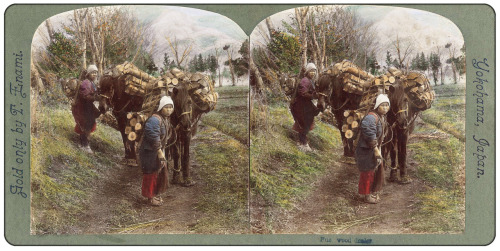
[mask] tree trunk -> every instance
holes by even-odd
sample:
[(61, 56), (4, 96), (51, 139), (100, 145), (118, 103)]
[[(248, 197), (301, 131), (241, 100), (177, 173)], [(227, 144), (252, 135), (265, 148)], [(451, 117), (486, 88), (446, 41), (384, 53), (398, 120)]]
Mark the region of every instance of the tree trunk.
[(274, 25), (273, 24), (271, 20), (270, 21), (270, 17), (267, 17), (265, 20), (269, 33), (270, 37), (273, 31), (275, 31)]
[(443, 68), (441, 65), (440, 69), (440, 73), (441, 85), (445, 84), (444, 83), (444, 79)]
[(45, 23), (47, 28), (48, 36), (49, 34), (49, 42), (52, 43), (54, 39), (54, 31), (50, 21), (50, 19), (47, 19)]
[[(307, 64), (307, 51), (308, 45), (307, 47), (308, 40), (307, 42), (306, 23), (306, 18), (309, 7), (304, 7), (300, 8), (296, 8), (295, 11), (295, 15), (300, 32), (301, 48), (301, 72), (302, 74), (304, 68)], [(304, 76), (301, 74), (300, 79)]]
[[(232, 56), (231, 58), (232, 51), (233, 50), (229, 49), (227, 50), (228, 56), (228, 62), (230, 70), (232, 83), (232, 86), (235, 86), (236, 85), (235, 80), (235, 75), (234, 68), (232, 62)], [(229, 51), (231, 50), (231, 52)]]
[(251, 55), (249, 61), (250, 75), (253, 75), (255, 79), (255, 83), (256, 85), (255, 87), (258, 92), (261, 92), (263, 87), (263, 81), (260, 72), (256, 66), (253, 60), (252, 56)]

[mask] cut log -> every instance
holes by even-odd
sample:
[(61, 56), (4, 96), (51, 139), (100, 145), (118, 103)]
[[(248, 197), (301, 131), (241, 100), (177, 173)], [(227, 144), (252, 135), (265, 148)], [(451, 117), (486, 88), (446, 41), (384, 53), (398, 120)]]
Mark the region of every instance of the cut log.
[(133, 127), (137, 124), (137, 119), (136, 118), (132, 118), (131, 120), (130, 118), (129, 125)]
[(389, 77), (389, 81), (391, 84), (395, 83), (395, 77), (391, 76)]
[(134, 132), (130, 132), (128, 135), (128, 139), (131, 141), (135, 141), (137, 137), (136, 133)]
[(342, 126), (342, 132), (346, 132), (349, 128), (349, 125), (345, 124), (343, 125)]
[(349, 116), (348, 118), (347, 116), (346, 122), (347, 120), (347, 124), (350, 124), (348, 125), (352, 124), (352, 123), (354, 120), (353, 116)]
[(171, 78), (167, 77), (166, 76), (165, 81), (167, 85), (172, 83), (172, 82)]
[(142, 124), (141, 123), (137, 123), (135, 126), (135, 131), (138, 131), (142, 129)]
[(345, 136), (347, 139), (351, 139), (353, 136), (353, 131), (352, 130), (348, 130), (345, 132)]
[(132, 133), (132, 128), (130, 126), (126, 126), (128, 127), (125, 127), (124, 133), (128, 135), (131, 131)]
[(178, 84), (179, 82), (177, 78), (173, 78), (172, 77), (171, 82), (174, 86)]
[(353, 129), (358, 127), (359, 124), (358, 121), (354, 120), (351, 124), (351, 128), (353, 128)]
[(166, 72), (165, 75), (166, 77), (171, 79), (175, 77), (171, 72)]
[(348, 117), (350, 114), (350, 110), (345, 110), (344, 113), (344, 117)]
[(128, 121), (129, 120), (133, 117), (133, 113), (128, 113), (127, 116)]

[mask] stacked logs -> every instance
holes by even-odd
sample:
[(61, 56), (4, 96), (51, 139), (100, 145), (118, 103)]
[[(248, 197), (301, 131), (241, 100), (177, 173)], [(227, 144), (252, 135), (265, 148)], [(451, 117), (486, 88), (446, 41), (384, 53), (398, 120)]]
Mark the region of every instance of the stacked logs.
[(147, 117), (140, 112), (131, 112), (127, 114), (127, 125), (125, 128), (125, 133), (127, 136), (128, 140), (132, 142), (137, 141), (141, 138), (143, 131), (144, 125), (147, 118)]
[(61, 80), (61, 86), (66, 96), (71, 99), (75, 98), (77, 90), (77, 89), (82, 81), (76, 78), (72, 78), (70, 79), (65, 79)]
[(352, 93), (358, 95), (363, 95), (364, 89), (371, 86), (373, 81), (375, 78), (373, 75), (364, 71), (359, 67), (353, 63), (347, 60), (344, 60), (340, 63), (338, 63), (329, 68), (326, 72), (327, 74), (335, 76), (339, 76), (342, 80), (344, 86), (343, 90), (348, 93)]
[(125, 92), (130, 95), (140, 96), (144, 96), (148, 92), (152, 90), (158, 82), (154, 77), (141, 70), (133, 64), (129, 62), (126, 62), (120, 65), (117, 65), (110, 70), (111, 75), (116, 78), (121, 77), (125, 82)]
[(364, 117), (365, 114), (366, 113), (360, 110), (347, 110), (345, 111), (344, 112), (344, 116), (345, 118), (344, 123), (341, 129), (347, 139), (351, 139), (352, 137), (358, 133), (361, 119)]
[(297, 85), (298, 85), (299, 81), (298, 77), (296, 75), (292, 75), (290, 76), (286, 74), (285, 74), (281, 76), (279, 80), (281, 89), (285, 94), (286, 96), (290, 97), (293, 95)]
[(411, 72), (406, 76), (406, 80), (404, 82), (407, 95), (414, 105), (418, 107), (421, 110), (425, 110), (430, 108), (433, 101), (435, 97), (435, 93), (431, 89), (429, 81), (424, 74), (416, 72)]

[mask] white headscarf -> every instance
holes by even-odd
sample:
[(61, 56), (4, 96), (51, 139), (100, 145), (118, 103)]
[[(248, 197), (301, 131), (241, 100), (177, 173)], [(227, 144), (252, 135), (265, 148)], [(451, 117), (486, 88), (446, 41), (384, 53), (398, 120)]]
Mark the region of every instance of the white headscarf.
[(375, 104), (374, 109), (377, 109), (379, 105), (385, 102), (387, 102), (390, 106), (390, 102), (388, 96), (385, 94), (379, 94), (376, 99), (376, 103)]
[(170, 96), (163, 96), (160, 101), (159, 106), (157, 110), (158, 111), (159, 111), (166, 105), (171, 104), (173, 108), (174, 104), (173, 101)]
[(314, 63), (308, 63), (305, 68), (306, 72), (306, 73), (310, 71), (310, 70), (314, 70), (316, 71), (317, 69)]
[(99, 71), (98, 70), (97, 66), (92, 64), (93, 65), (89, 65), (87, 69), (87, 73), (91, 73), (95, 71)]

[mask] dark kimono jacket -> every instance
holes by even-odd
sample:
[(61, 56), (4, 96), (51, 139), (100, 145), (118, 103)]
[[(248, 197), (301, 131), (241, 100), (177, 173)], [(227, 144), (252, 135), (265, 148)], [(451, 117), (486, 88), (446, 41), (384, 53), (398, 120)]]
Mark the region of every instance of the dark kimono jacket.
[(139, 155), (140, 163), (142, 170), (144, 174), (149, 174), (158, 171), (161, 167), (161, 163), (157, 155), (158, 150), (164, 147), (167, 139), (168, 127), (168, 121), (162, 118), (157, 114), (153, 114), (145, 123), (143, 136), (142, 141), (139, 147)]
[(292, 101), (290, 105), (291, 112), (295, 121), (293, 128), (296, 131), (300, 133), (306, 133), (314, 128), (314, 117), (319, 114), (319, 109), (313, 104), (312, 100), (315, 94), (315, 89), (313, 81), (306, 77), (304, 77), (299, 84), (295, 98)]
[[(361, 122), (359, 139), (356, 147), (355, 154), (356, 161), (359, 171), (364, 172), (374, 170), (377, 166), (377, 161), (374, 155), (374, 147), (381, 139), (383, 132), (382, 123), (382, 116), (378, 115), (373, 115), (376, 114), (371, 112), (364, 117)], [(376, 116), (380, 117), (377, 120)], [(377, 143), (373, 142), (376, 141)]]
[(97, 91), (96, 85), (91, 81), (86, 78), (81, 84), (77, 97), (73, 106), (72, 107), (72, 113), (76, 123), (75, 131), (80, 134), (87, 133), (87, 134), (95, 130), (96, 119), (100, 114), (99, 108), (98, 110), (93, 103), (96, 99)]

